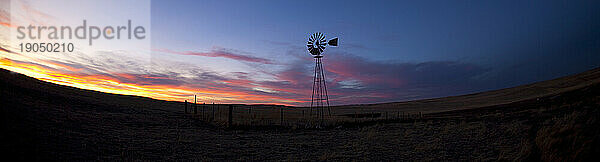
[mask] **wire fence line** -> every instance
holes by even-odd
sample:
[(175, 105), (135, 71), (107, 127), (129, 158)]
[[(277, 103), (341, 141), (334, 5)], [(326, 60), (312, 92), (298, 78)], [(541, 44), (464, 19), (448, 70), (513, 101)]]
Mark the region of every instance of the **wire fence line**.
[(399, 111), (382, 111), (378, 112), (374, 111), (367, 112), (357, 109), (352, 113), (336, 114), (334, 109), (332, 115), (319, 116), (313, 111), (306, 107), (290, 107), (279, 105), (255, 105), (203, 103), (196, 104), (186, 102), (184, 102), (184, 113), (198, 120), (222, 126), (232, 127), (233, 126), (279, 126), (297, 128), (313, 128), (333, 126), (342, 124), (355, 123), (386, 121), (397, 121), (421, 119), (424, 115), (420, 112), (416, 113), (411, 113)]

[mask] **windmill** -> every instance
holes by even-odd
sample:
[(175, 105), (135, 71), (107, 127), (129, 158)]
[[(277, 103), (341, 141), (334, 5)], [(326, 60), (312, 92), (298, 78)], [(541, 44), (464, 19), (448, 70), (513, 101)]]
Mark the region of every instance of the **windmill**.
[(312, 91), (310, 115), (313, 116), (313, 109), (316, 109), (316, 115), (323, 118), (326, 107), (329, 116), (331, 114), (331, 110), (329, 107), (329, 101), (326, 84), (325, 77), (322, 60), (323, 55), (322, 54), (327, 45), (335, 47), (339, 46), (338, 45), (338, 38), (334, 38), (328, 41), (325, 39), (325, 35), (319, 32), (317, 32), (310, 36), (307, 44), (308, 50), (315, 60), (315, 65)]

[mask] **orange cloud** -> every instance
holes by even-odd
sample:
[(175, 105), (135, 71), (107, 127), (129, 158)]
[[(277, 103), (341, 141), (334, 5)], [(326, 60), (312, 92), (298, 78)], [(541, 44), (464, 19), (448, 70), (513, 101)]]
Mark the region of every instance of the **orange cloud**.
[[(210, 86), (207, 88), (197, 88), (192, 84), (178, 85), (162, 84), (144, 84), (143, 81), (136, 82), (145, 79), (169, 79), (164, 77), (155, 77), (147, 75), (121, 74), (123, 73), (107, 74), (93, 74), (65, 73), (59, 70), (48, 67), (41, 64), (49, 64), (66, 69), (75, 71), (80, 70), (59, 63), (44, 61), (39, 64), (16, 61), (11, 60), (7, 58), (0, 58), (0, 68), (16, 72), (45, 81), (51, 82), (57, 84), (110, 93), (141, 96), (164, 100), (177, 101), (190, 100), (193, 94), (203, 94), (202, 98), (207, 102), (211, 102), (205, 100), (215, 100), (219, 103), (251, 103), (272, 104), (293, 105), (302, 101), (274, 96), (252, 94), (245, 92), (239, 91), (226, 87), (231, 85)], [(227, 84), (249, 86), (250, 81), (237, 80), (231, 80)], [(125, 82), (124, 80), (134, 81), (132, 82)]]
[(7, 27), (13, 27), (10, 23), (4, 22), (0, 22), (0, 25)]
[(4, 10), (0, 10), (0, 25), (7, 27), (13, 27), (10, 23), (10, 17), (8, 13)]

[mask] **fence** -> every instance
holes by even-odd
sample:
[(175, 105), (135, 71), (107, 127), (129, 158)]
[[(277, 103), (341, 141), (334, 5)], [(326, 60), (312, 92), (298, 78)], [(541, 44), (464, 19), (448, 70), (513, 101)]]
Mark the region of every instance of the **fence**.
[(331, 126), (348, 123), (357, 123), (379, 121), (399, 121), (421, 119), (423, 116), (421, 112), (415, 113), (402, 112), (400, 111), (366, 112), (358, 110), (350, 114), (339, 114), (327, 116), (323, 118), (314, 114), (310, 115), (310, 108), (297, 107), (299, 108), (274, 105), (252, 105), (230, 104), (217, 104), (213, 103), (209, 104), (203, 103), (199, 104), (193, 103), (188, 103), (186, 99), (184, 103), (184, 112), (199, 120), (223, 126), (279, 126), (305, 128)]

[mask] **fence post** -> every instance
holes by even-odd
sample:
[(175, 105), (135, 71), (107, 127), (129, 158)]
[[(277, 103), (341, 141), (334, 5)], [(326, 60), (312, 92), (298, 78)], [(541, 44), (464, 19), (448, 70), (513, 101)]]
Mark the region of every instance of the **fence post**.
[(196, 95), (194, 95), (194, 114), (197, 114), (197, 102)]
[(233, 116), (232, 117), (233, 113), (233, 105), (229, 105), (228, 121), (229, 128), (230, 127), (232, 126), (232, 122)]
[(188, 113), (187, 104), (187, 100), (185, 100), (185, 113), (187, 114)]
[(401, 112), (401, 117), (400, 115), (401, 120), (404, 120), (404, 112)]
[(280, 108), (280, 123), (283, 127), (284, 119), (284, 115), (283, 108)]
[(212, 116), (210, 117), (210, 121), (213, 121), (215, 118), (215, 112), (214, 101), (211, 106)]
[(371, 117), (372, 115), (372, 121), (375, 121), (376, 120), (375, 117), (376, 119), (374, 110), (372, 110), (371, 115), (372, 113)]

